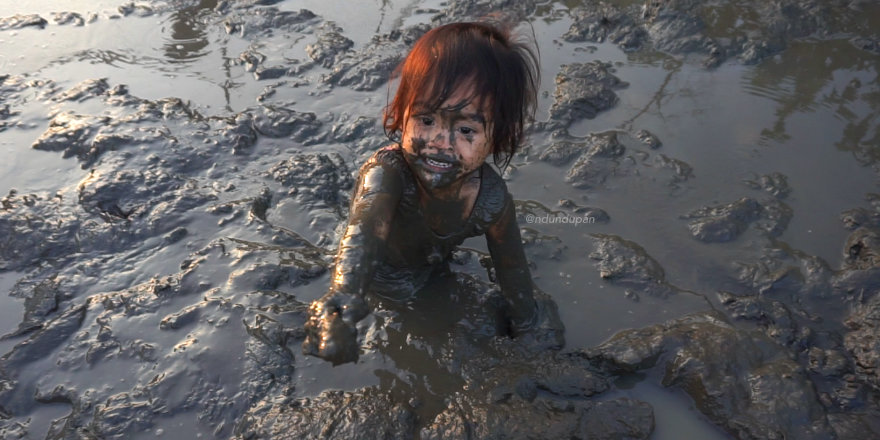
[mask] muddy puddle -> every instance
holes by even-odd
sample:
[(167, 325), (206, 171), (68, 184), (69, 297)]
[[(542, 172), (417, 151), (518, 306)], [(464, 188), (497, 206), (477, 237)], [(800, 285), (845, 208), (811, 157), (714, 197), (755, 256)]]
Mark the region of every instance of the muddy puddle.
[[(0, 4), (0, 334), (0, 437), (7, 438), (826, 438), (859, 439), (880, 435), (880, 197), (878, 189), (880, 150), (880, 7), (867, 1), (588, 2), (365, 1), (346, 3), (282, 0), (176, 0), (121, 3), (105, 0)], [(410, 45), (431, 26), (500, 11), (530, 23), (541, 54), (542, 79), (538, 111), (525, 147), (504, 175), (513, 195), (535, 282), (556, 301), (566, 328), (566, 347), (558, 352), (531, 353), (514, 342), (490, 338), (496, 304), (482, 262), (487, 254), (483, 239), (468, 239), (454, 257), (455, 280), (409, 302), (373, 301), (374, 313), (361, 323), (361, 360), (338, 366), (301, 354), (306, 305), (324, 293), (358, 166), (387, 140), (376, 123), (389, 94), (388, 75)]]

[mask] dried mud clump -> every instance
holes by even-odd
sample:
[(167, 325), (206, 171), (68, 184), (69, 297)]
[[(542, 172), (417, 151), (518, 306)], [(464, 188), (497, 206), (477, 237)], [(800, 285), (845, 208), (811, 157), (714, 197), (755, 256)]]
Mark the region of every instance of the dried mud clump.
[(322, 77), (322, 81), (333, 86), (344, 86), (359, 91), (369, 91), (376, 90), (387, 83), (393, 71), (403, 59), (404, 55), (418, 38), (431, 28), (424, 24), (416, 25), (393, 31), (388, 34), (374, 37), (364, 46), (358, 50), (339, 57), (333, 66), (332, 71)]
[(342, 29), (333, 22), (325, 22), (317, 29), (318, 39), (316, 43), (311, 44), (306, 47), (306, 52), (311, 59), (326, 68), (330, 68), (335, 64), (336, 60), (343, 56), (354, 44), (353, 41), (342, 35)]
[(613, 107), (619, 101), (614, 91), (625, 87), (629, 85), (613, 75), (611, 65), (596, 61), (588, 63), (575, 63), (563, 65), (556, 77), (556, 87), (554, 93), (554, 102), (550, 109), (551, 120), (566, 125), (581, 119), (590, 119), (595, 118), (597, 114)]
[(734, 57), (744, 64), (755, 64), (782, 51), (794, 40), (813, 36), (820, 37), (843, 33), (861, 35), (853, 43), (870, 51), (873, 32), (860, 17), (862, 7), (858, 3), (845, 0), (828, 1), (810, 0), (783, 0), (764, 2), (736, 2), (735, 9), (726, 3), (706, 2), (694, 0), (666, 0), (633, 3), (629, 6), (616, 6), (603, 2), (590, 2), (573, 10), (575, 20), (563, 38), (571, 42), (612, 42), (627, 51), (651, 48), (676, 55), (701, 57), (704, 66), (714, 67)]
[[(582, 146), (586, 147), (569, 170), (565, 180), (577, 188), (594, 188), (603, 184), (609, 177), (620, 174), (626, 174), (625, 170), (621, 170), (621, 159), (627, 149), (620, 143), (616, 132), (611, 131), (606, 133), (591, 134)], [(564, 163), (565, 159), (572, 154), (565, 150), (557, 149), (558, 143), (553, 145), (542, 154), (541, 158), (550, 159), (559, 163)], [(562, 143), (563, 148), (567, 147), (571, 151), (572, 147)]]
[(700, 208), (681, 217), (690, 221), (688, 225), (692, 235), (698, 240), (706, 242), (725, 242), (732, 241), (748, 229), (749, 225), (754, 224), (757, 229), (763, 231), (772, 237), (777, 237), (784, 232), (793, 214), (791, 207), (776, 199), (771, 199), (760, 202), (747, 196), (728, 204)]
[(272, 36), (276, 32), (283, 32), (291, 34), (303, 32), (310, 32), (320, 21), (313, 12), (303, 9), (296, 11), (281, 11), (274, 7), (265, 8), (238, 8), (233, 12), (226, 14), (223, 24), (227, 34), (237, 34), (241, 37), (247, 37), (251, 39), (258, 39)]
[(635, 243), (614, 235), (591, 234), (595, 241), (595, 249), (590, 255), (590, 259), (595, 260), (600, 277), (618, 285), (654, 296), (664, 297), (679, 290), (666, 282), (664, 270), (656, 260), (649, 255), (642, 247)]
[(683, 183), (694, 177), (693, 168), (686, 162), (655, 151), (662, 144), (658, 138), (644, 130), (634, 133), (618, 130), (590, 133), (584, 137), (572, 136), (564, 129), (552, 134), (554, 141), (538, 154), (538, 160), (557, 166), (563, 166), (573, 162), (565, 177), (565, 181), (577, 188), (588, 189), (597, 189), (604, 188), (612, 177), (635, 177), (651, 183), (664, 182), (667, 187), (674, 191), (681, 188)]
[(48, 23), (45, 19), (36, 14), (29, 14), (25, 15), (17, 14), (15, 16), (0, 18), (0, 31), (19, 29), (27, 27), (35, 27), (44, 28)]
[(639, 22), (632, 16), (621, 10), (604, 2), (592, 2), (574, 10), (575, 21), (567, 32), (563, 35), (563, 39), (570, 42), (593, 42), (597, 43), (608, 42), (618, 45), (625, 51), (633, 51), (643, 47), (648, 36), (646, 31), (641, 27)]
[(754, 189), (762, 190), (780, 199), (786, 198), (791, 193), (791, 188), (785, 175), (778, 172), (774, 172), (769, 174), (760, 176), (754, 179), (744, 181), (746, 185)]
[[(0, 360), (0, 377), (5, 385), (0, 392), (4, 413), (17, 417), (27, 414), (39, 403), (66, 403), (72, 410), (53, 424), (49, 433), (57, 437), (81, 437), (124, 438), (134, 432), (151, 428), (168, 414), (192, 412), (219, 437), (232, 435), (233, 422), (268, 394), (292, 394), (295, 363), (293, 348), (301, 342), (306, 305), (284, 290), (310, 281), (326, 271), (326, 265), (309, 247), (285, 247), (218, 240), (191, 254), (176, 274), (151, 280), (123, 290), (97, 293), (80, 299), (51, 300), (53, 285), (36, 285), (31, 317), (45, 316), (40, 325)], [(93, 371), (102, 371), (101, 383), (113, 386), (90, 387)], [(52, 352), (49, 365), (39, 363)], [(212, 280), (227, 281), (214, 286)], [(223, 350), (212, 349), (222, 344)]]
[(347, 200), (347, 192), (353, 186), (353, 179), (342, 157), (337, 154), (311, 153), (299, 153), (290, 158), (275, 164), (267, 171), (267, 175), (287, 187), (295, 189), (297, 197), (305, 204), (312, 205), (318, 202), (323, 202), (332, 206), (343, 206)]
[(285, 439), (294, 440), (312, 438), (347, 440), (399, 438), (412, 438), (416, 433), (414, 412), (406, 406), (393, 401), (389, 395), (374, 388), (366, 388), (353, 392), (327, 391), (313, 398), (304, 398), (280, 405), (269, 402), (256, 406), (256, 410), (246, 416), (241, 424), (236, 427), (234, 438), (242, 440), (260, 438)]
[(647, 439), (653, 431), (654, 425), (653, 410), (647, 403), (627, 398), (601, 401), (579, 401), (560, 406), (553, 401), (538, 397), (531, 401), (515, 398), (490, 406), (473, 407), (467, 402), (453, 401), (445, 411), (437, 416), (434, 423), (420, 431), (420, 438), (435, 440), (505, 438), (585, 438), (601, 440), (622, 438), (633, 439)]
[(832, 438), (834, 433), (811, 382), (803, 369), (778, 349), (777, 345), (761, 334), (736, 329), (715, 313), (704, 313), (673, 320), (661, 325), (621, 332), (594, 349), (588, 350), (589, 355), (612, 371), (623, 373), (656, 368), (660, 372), (662, 385), (682, 389), (695, 401), (696, 407), (714, 423), (737, 438), (792, 438), (815, 439)]
[(859, 380), (871, 385), (875, 391), (880, 391), (880, 295), (875, 295), (871, 300), (855, 309), (854, 313), (847, 318), (845, 322), (850, 331), (844, 336), (844, 345), (855, 360), (855, 372)]

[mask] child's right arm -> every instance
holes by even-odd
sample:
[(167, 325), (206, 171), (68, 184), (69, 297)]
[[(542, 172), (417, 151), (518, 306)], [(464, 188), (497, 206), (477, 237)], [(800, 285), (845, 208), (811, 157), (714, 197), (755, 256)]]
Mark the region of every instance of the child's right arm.
[(307, 337), (303, 344), (304, 353), (321, 357), (336, 364), (358, 360), (358, 355), (356, 323), (369, 313), (363, 297), (372, 279), (376, 263), (381, 260), (392, 220), (403, 190), (402, 178), (399, 170), (372, 159), (362, 169), (351, 203), (348, 226), (338, 248), (330, 289), (322, 298), (313, 302), (309, 310), (309, 319), (305, 326)]

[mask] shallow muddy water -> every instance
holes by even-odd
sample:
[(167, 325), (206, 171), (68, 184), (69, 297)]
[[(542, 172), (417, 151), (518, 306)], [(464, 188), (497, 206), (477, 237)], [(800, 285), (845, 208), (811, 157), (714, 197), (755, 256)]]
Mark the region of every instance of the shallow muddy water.
[[(94, 433), (109, 438), (228, 438), (253, 428), (262, 408), (323, 399), (327, 390), (376, 389), (406, 404), (417, 419), (413, 433), (428, 438), (430, 422), (448, 406), (450, 396), (473, 383), (462, 374), (477, 343), (455, 341), (462, 323), (429, 320), (412, 304), (381, 308), (362, 323), (363, 347), (359, 362), (337, 366), (300, 354), (304, 306), (325, 292), (355, 173), (372, 151), (388, 142), (376, 123), (388, 98), (387, 69), (426, 26), (465, 17), (468, 2), (406, 1), (256, 1), (178, 0), (126, 3), (98, 1), (0, 3), (0, 18), (36, 14), (46, 23), (19, 27), (14, 19), (0, 22), (0, 193), (5, 196), (0, 214), (0, 334), (0, 430), (11, 439)], [(854, 265), (847, 213), (860, 208), (876, 222), (880, 141), (880, 40), (869, 30), (880, 29), (880, 8), (869, 2), (852, 2), (820, 28), (776, 36), (759, 59), (735, 50), (738, 35), (766, 26), (754, 1), (709, 2), (704, 34), (722, 42), (729, 57), (705, 67), (703, 48), (680, 50), (648, 25), (653, 44), (629, 51), (612, 39), (580, 41), (570, 36), (590, 2), (539, 2), (526, 12), (541, 55), (540, 103), (527, 144), (506, 173), (536, 284), (554, 299), (566, 328), (566, 351), (588, 352), (623, 330), (653, 326), (696, 313), (719, 311), (741, 332), (767, 333), (783, 357), (795, 358), (826, 398), (822, 412), (849, 414), (852, 409), (878, 430), (876, 372), (854, 379), (862, 393), (843, 403), (836, 380), (858, 374), (857, 351), (839, 342), (856, 326), (843, 322), (878, 291), (877, 277), (857, 279), (848, 296), (834, 296), (831, 279)], [(633, 398), (653, 406), (653, 439), (750, 437), (718, 422), (678, 384), (660, 386), (662, 372), (629, 375), (608, 369), (615, 387), (596, 401)], [(624, 84), (613, 88), (617, 100), (589, 117), (566, 118), (560, 110), (566, 64), (601, 62)], [(746, 319), (719, 292), (784, 304), (796, 336), (779, 337), (779, 316)], [(452, 269), (485, 281), (483, 238), (467, 240)], [(805, 355), (811, 346), (842, 352), (847, 366), (826, 374), (812, 368)], [(463, 287), (460, 300), (478, 328), (481, 283)], [(585, 145), (558, 164), (543, 158), (552, 145), (567, 142)], [(602, 135), (623, 147), (609, 156), (583, 154)], [(604, 245), (636, 256), (614, 269), (616, 252), (603, 253)], [(645, 129), (663, 144), (653, 147), (637, 138)], [(730, 214), (742, 199), (746, 214)], [(642, 2), (611, 2), (622, 9)]]

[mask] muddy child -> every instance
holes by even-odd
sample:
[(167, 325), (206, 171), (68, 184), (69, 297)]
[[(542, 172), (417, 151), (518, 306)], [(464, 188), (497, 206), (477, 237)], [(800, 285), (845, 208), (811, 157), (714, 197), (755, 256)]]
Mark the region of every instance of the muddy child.
[(396, 95), (384, 112), (384, 128), (395, 143), (376, 152), (361, 168), (351, 203), (348, 226), (340, 243), (329, 292), (311, 305), (303, 351), (337, 363), (357, 360), (358, 354), (356, 323), (369, 313), (364, 296), (370, 292), (400, 297), (401, 292), (416, 292), (447, 268), (452, 251), (468, 237), (485, 235), (498, 284), (506, 301), (506, 328), (502, 333), (545, 347), (560, 347), (563, 343), (563, 330), (554, 302), (534, 287), (522, 245), (513, 200), (499, 174), (486, 161), (491, 154), (496, 165), (506, 167), (522, 141), (525, 121), (535, 109), (538, 74), (536, 57), (527, 45), (514, 41), (509, 28), (483, 23), (456, 23), (435, 28), (420, 38), (394, 75), (399, 79)]

